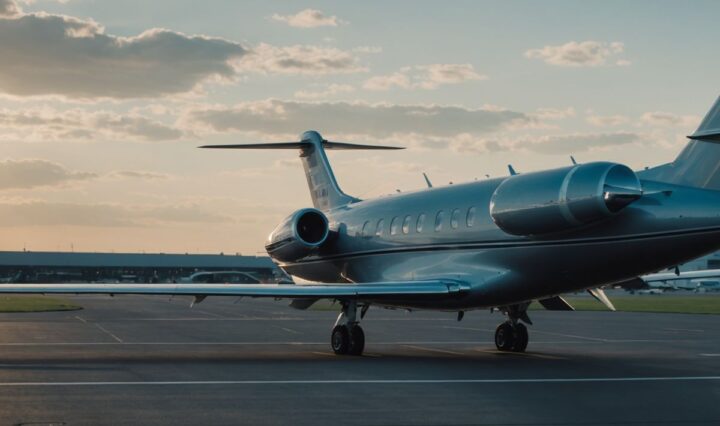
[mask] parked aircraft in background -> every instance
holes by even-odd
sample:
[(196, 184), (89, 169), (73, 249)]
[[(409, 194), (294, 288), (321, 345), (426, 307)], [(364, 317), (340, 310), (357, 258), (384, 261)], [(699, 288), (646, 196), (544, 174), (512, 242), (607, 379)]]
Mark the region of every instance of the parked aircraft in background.
[(461, 320), (466, 310), (495, 307), (508, 317), (495, 331), (495, 345), (502, 351), (524, 352), (528, 343), (528, 305), (536, 299), (548, 309), (571, 309), (558, 294), (590, 288), (597, 298), (608, 300), (599, 288), (676, 265), (720, 248), (720, 103), (719, 99), (674, 162), (638, 172), (614, 162), (593, 162), (554, 169), (401, 193), (376, 199), (362, 200), (344, 193), (338, 186), (325, 153), (329, 149), (345, 150), (397, 148), (330, 142), (314, 131), (305, 132), (297, 142), (215, 146), (205, 148), (299, 150), (314, 207), (298, 209), (279, 224), (270, 236), (265, 249), (286, 272), (318, 283), (301, 284), (11, 284), (0, 286), (0, 293), (49, 293), (182, 294), (196, 296), (197, 301), (213, 295), (285, 298), (295, 299), (292, 306), (306, 307), (320, 299), (337, 299), (343, 307), (330, 336), (334, 353), (361, 355), (366, 338), (359, 324), (371, 305), (403, 308), (455, 311)]
[(712, 287), (711, 283), (720, 282), (720, 269), (709, 269), (707, 270), (664, 272), (645, 275), (639, 277), (626, 283), (620, 285), (629, 290), (636, 290), (640, 293), (656, 294), (664, 291), (685, 290), (699, 291), (702, 287)]

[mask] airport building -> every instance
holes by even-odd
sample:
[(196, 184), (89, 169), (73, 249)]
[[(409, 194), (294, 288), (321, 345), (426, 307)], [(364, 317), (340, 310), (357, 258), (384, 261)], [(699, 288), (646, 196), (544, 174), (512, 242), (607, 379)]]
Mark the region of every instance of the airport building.
[(194, 273), (202, 271), (240, 271), (251, 275), (262, 282), (276, 282), (285, 277), (284, 273), (266, 256), (258, 256), (189, 254), (99, 253), (50, 252), (8, 251), (0, 253), (0, 282), (108, 282), (167, 283), (176, 282)]

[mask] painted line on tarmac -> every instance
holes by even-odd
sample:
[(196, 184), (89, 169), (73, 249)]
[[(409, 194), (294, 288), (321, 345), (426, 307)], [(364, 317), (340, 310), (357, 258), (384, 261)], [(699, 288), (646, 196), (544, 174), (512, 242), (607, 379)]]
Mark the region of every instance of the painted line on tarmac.
[(720, 353), (701, 353), (700, 356), (711, 357), (720, 357)]
[[(0, 342), (0, 347), (35, 347), (70, 346), (304, 346), (327, 345), (329, 342), (308, 342), (292, 341), (270, 342), (266, 341), (258, 342), (144, 342), (129, 342), (120, 340), (116, 335), (115, 342)], [(494, 341), (405, 341), (383, 342), (371, 342), (370, 345), (431, 345), (438, 346), (465, 345), (494, 346)], [(598, 344), (605, 342), (581, 341), (532, 341), (532, 345), (555, 345), (560, 344), (575, 345)], [(612, 343), (635, 343), (658, 342), (664, 343), (673, 342), (690, 342), (687, 340), (625, 340)]]
[(578, 383), (653, 382), (696, 381), (720, 381), (720, 376), (673, 376), (669, 377), (597, 377), (575, 378), (537, 378), (515, 379), (366, 379), (310, 380), (216, 380), (194, 381), (146, 381), (66, 382), (0, 382), (0, 387), (89, 387), (96, 386), (100, 387), (119, 386), (195, 386), (234, 385), (353, 385), (363, 384), (384, 385), (412, 385), (425, 384), (429, 385), (442, 384), (529, 384)]
[(95, 323), (94, 326), (115, 340), (119, 343), (124, 343), (122, 339), (121, 339), (117, 336), (106, 329), (99, 324)]

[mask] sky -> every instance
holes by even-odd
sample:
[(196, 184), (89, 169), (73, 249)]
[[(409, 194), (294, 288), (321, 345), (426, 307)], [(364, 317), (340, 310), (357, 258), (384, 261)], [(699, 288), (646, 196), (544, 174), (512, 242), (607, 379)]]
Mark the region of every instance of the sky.
[(567, 166), (571, 154), (580, 162), (611, 160), (637, 169), (672, 161), (720, 92), (720, 55), (716, 55), (718, 1), (451, 1), (342, 2), (139, 0), (0, 0), (0, 250), (23, 250), (262, 254), (266, 236), (282, 218), (311, 204), (300, 162), (293, 151), (224, 151), (196, 149), (201, 144), (293, 141), (305, 130), (316, 130), (329, 140), (406, 146), (404, 151), (328, 153), (337, 178), (344, 192), (365, 199), (424, 187), (423, 171), (436, 186), (507, 174), (507, 163), (520, 172)]

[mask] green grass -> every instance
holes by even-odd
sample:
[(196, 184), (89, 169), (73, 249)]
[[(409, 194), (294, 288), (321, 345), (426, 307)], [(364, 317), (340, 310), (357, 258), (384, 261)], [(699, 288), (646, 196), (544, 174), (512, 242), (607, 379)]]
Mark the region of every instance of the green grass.
[(53, 297), (30, 295), (6, 295), (0, 297), (0, 313), (40, 312), (55, 311), (66, 311), (83, 309), (82, 307), (63, 299)]
[[(710, 295), (699, 296), (687, 295), (624, 295), (622, 296), (609, 297), (618, 311), (633, 312), (674, 313), (703, 314), (720, 314), (720, 296)], [(566, 296), (562, 297), (578, 311), (608, 311), (605, 306), (591, 297), (581, 297)], [(530, 309), (545, 309), (537, 303), (533, 303)]]

